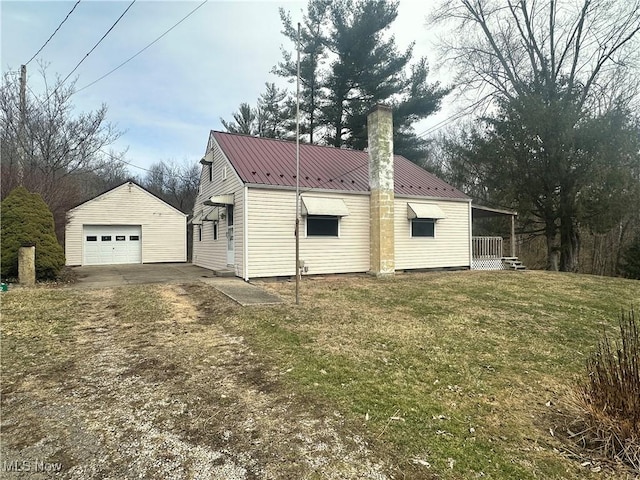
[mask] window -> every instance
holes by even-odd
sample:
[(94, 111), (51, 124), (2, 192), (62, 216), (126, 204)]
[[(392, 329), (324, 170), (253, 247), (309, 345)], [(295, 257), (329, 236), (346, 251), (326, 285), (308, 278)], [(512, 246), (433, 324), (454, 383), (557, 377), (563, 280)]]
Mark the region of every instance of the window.
[(126, 236), (122, 235), (123, 236), (117, 235), (115, 239), (117, 241), (124, 241), (126, 240)]
[(139, 241), (139, 236), (137, 235), (130, 235), (129, 238), (130, 241)]
[(415, 218), (411, 220), (411, 237), (435, 237), (435, 219), (429, 219)]
[(210, 162), (208, 166), (209, 174), (209, 180), (211, 183), (213, 176), (213, 164), (211, 163)]
[(339, 217), (335, 216), (314, 216), (310, 215), (306, 217), (306, 224), (307, 236), (320, 236), (339, 237)]
[(97, 241), (97, 236), (87, 236), (86, 239), (86, 241), (93, 242)]
[(109, 234), (108, 236), (101, 236), (101, 241), (105, 242), (107, 241), (111, 241), (111, 237), (112, 238)]
[(226, 180), (227, 176), (227, 166), (224, 166), (222, 170), (222, 180)]
[(213, 223), (213, 239), (216, 240), (218, 239), (218, 223), (217, 221)]
[(202, 241), (202, 225), (198, 225), (198, 241)]

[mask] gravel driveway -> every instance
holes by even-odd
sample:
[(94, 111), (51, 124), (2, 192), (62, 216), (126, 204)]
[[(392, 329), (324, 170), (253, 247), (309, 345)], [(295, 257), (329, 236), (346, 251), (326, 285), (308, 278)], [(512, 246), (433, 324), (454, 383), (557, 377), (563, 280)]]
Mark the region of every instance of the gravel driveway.
[[(226, 333), (216, 320), (240, 308), (211, 287), (201, 284), (184, 287), (173, 285), (133, 286), (92, 290), (62, 289), (57, 291), (31, 290), (16, 291), (3, 298), (3, 356), (2, 415), (2, 457), (5, 462), (1, 478), (51, 478), (52, 472), (35, 472), (39, 465), (44, 469), (61, 467), (55, 478), (83, 479), (128, 478), (165, 479), (217, 479), (388, 478), (362, 438), (350, 434), (340, 413), (307, 403), (284, 389), (278, 378), (284, 373), (271, 370), (259, 361), (241, 339)], [(216, 307), (202, 312), (192, 300), (193, 289), (214, 299)], [(26, 461), (32, 470), (20, 472), (11, 467)], [(37, 351), (28, 347), (28, 338), (37, 343)]]

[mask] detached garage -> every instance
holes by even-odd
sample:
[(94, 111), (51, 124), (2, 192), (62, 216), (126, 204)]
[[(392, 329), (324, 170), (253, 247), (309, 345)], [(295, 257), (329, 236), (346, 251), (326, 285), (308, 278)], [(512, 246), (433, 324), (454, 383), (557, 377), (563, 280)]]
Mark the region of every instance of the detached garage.
[(175, 262), (186, 262), (187, 256), (186, 233), (186, 215), (157, 197), (133, 181), (129, 181), (79, 205), (68, 212), (65, 233), (65, 251), (67, 266)]

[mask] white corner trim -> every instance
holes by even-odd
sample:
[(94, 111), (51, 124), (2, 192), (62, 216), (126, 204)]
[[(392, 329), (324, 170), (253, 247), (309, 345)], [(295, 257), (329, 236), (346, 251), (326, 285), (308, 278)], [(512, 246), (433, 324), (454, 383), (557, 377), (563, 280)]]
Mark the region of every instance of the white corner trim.
[(248, 262), (249, 258), (248, 237), (248, 215), (249, 211), (248, 194), (248, 186), (245, 185), (243, 191), (243, 248), (243, 277), (245, 281), (249, 282), (249, 267)]

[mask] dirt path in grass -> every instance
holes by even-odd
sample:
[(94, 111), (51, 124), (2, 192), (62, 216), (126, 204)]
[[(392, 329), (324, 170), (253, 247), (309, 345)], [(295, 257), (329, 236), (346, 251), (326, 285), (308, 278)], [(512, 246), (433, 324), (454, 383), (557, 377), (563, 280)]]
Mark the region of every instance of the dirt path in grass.
[[(185, 289), (174, 286), (137, 287), (136, 295), (147, 296), (136, 311), (127, 304), (132, 301), (123, 290), (87, 291), (92, 309), (72, 328), (73, 342), (63, 359), (52, 358), (50, 366), (24, 376), (3, 394), (3, 461), (29, 461), (30, 472), (3, 466), (2, 478), (51, 478), (50, 472), (35, 473), (39, 462), (51, 472), (59, 462), (61, 469), (56, 478), (236, 479), (367, 478), (387, 479), (382, 465), (373, 456), (362, 439), (349, 434), (339, 413), (310, 407), (278, 385), (277, 374), (262, 366), (240, 338), (227, 334), (215, 319), (236, 307), (220, 296), (221, 311), (200, 312)], [(155, 309), (146, 309), (144, 301), (151, 302)]]

